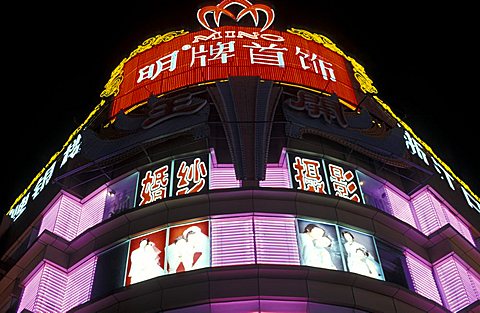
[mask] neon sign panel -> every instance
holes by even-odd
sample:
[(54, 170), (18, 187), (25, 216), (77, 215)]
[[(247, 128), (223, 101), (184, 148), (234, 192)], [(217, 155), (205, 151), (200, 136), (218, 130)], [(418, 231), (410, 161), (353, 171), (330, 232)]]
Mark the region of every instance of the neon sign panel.
[(123, 78), (113, 102), (111, 113), (112, 117), (122, 110), (126, 110), (148, 98), (152, 94), (160, 94), (191, 85), (225, 79), (232, 76), (259, 76), (264, 79), (304, 86), (337, 95), (343, 102), (352, 108), (356, 107), (357, 101), (345, 59), (336, 53), (313, 41), (309, 41), (297, 35), (285, 32), (270, 30), (261, 31), (261, 29), (253, 27), (224, 26), (216, 28), (214, 32), (207, 30), (186, 34), (155, 46), (128, 60), (123, 66)]

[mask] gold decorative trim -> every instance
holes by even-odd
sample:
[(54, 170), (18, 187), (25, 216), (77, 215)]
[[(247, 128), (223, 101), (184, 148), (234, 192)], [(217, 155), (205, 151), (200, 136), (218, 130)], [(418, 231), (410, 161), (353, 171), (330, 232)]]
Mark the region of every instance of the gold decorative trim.
[(397, 116), (388, 105), (384, 102), (377, 96), (372, 97), (395, 119), (396, 119), (399, 124), (413, 136), (415, 140), (419, 142), (425, 150), (431, 154), (436, 160), (440, 164), (441, 164), (446, 171), (463, 187), (478, 201), (480, 202), (480, 198), (471, 190), (469, 186), (454, 173), (449, 166), (445, 163), (438, 157), (427, 143), (426, 143), (414, 133), (411, 127), (410, 127)]
[[(106, 98), (113, 95), (114, 96), (118, 94), (120, 85), (123, 80), (123, 70), (125, 63), (137, 55), (161, 43), (170, 41), (178, 37), (188, 34), (190, 32), (183, 30), (170, 32), (147, 39), (133, 51), (132, 51), (128, 57), (123, 59), (119, 65), (115, 68), (110, 77), (110, 78), (100, 96), (102, 98)], [(100, 102), (88, 116), (84, 122), (71, 134), (66, 142), (61, 149), (52, 156), (49, 161), (41, 170), (30, 183), (26, 189), (16, 198), (6, 215), (8, 215), (44, 173), (46, 170), (66, 148), (76, 136), (90, 121), (103, 106), (107, 102), (103, 99)]]
[(313, 41), (322, 45), (326, 48), (338, 54), (343, 57), (350, 62), (353, 68), (354, 72), (354, 76), (360, 85), (361, 89), (364, 93), (376, 94), (378, 93), (377, 89), (373, 86), (373, 82), (367, 75), (363, 66), (360, 65), (356, 60), (349, 56), (345, 54), (342, 50), (337, 47), (335, 43), (328, 38), (320, 34), (312, 33), (308, 31), (299, 29), (292, 28), (287, 30), (287, 32), (297, 35), (307, 40)]
[(104, 105), (106, 101), (102, 99), (100, 102), (88, 116), (84, 122), (74, 130), (75, 131), (71, 134), (66, 142), (59, 151), (58, 151), (52, 156), (48, 162), (35, 177), (30, 183), (26, 189), (18, 196), (11, 206), (9, 210), (6, 214), (7, 215), (14, 209), (17, 204), (27, 193), (30, 189), (50, 166), (57, 158), (68, 146), (76, 137), (87, 125), (90, 121)]
[(107, 98), (105, 97), (116, 96), (119, 92), (120, 85), (123, 80), (123, 69), (125, 64), (131, 59), (137, 55), (145, 51), (150, 49), (159, 44), (173, 40), (173, 39), (187, 34), (190, 32), (183, 30), (178, 31), (173, 31), (162, 35), (158, 35), (145, 40), (144, 42), (133, 51), (132, 51), (128, 57), (123, 59), (120, 64), (116, 67), (112, 73), (110, 78), (105, 87), (104, 91), (100, 95), (100, 97)]
[[(297, 35), (307, 40), (310, 40), (320, 44), (343, 57), (351, 63), (354, 71), (354, 76), (360, 85), (361, 89), (364, 93), (374, 94), (373, 98), (394, 118), (443, 166), (447, 172), (459, 182), (476, 200), (480, 202), (480, 198), (471, 190), (469, 186), (458, 177), (432, 150), (429, 146), (416, 135), (410, 127), (397, 116), (393, 112), (390, 107), (375, 95), (379, 93), (373, 85), (373, 82), (367, 75), (364, 68), (354, 59), (346, 54), (340, 49), (336, 45), (333, 41), (323, 35), (312, 33), (308, 31), (299, 29), (291, 28), (287, 32)], [(178, 37), (188, 34), (190, 32), (183, 30), (178, 31), (174, 31), (152, 37), (146, 40), (125, 58), (121, 62), (113, 71), (110, 78), (100, 96), (101, 98), (106, 98), (113, 95), (114, 96), (118, 94), (120, 85), (123, 80), (123, 70), (125, 63), (137, 55), (161, 43), (170, 41)], [(62, 148), (51, 157), (49, 161), (35, 177), (24, 191), (19, 195), (11, 206), (6, 215), (11, 211), (43, 174), (46, 170), (66, 148), (81, 130), (85, 128), (90, 121), (104, 105), (107, 102), (103, 99), (100, 102), (88, 116), (84, 122), (72, 133)]]
[(363, 66), (362, 66), (354, 59), (346, 54), (340, 49), (336, 45), (333, 41), (323, 35), (312, 33), (308, 31), (299, 29), (292, 28), (287, 30), (287, 32), (297, 35), (307, 40), (313, 41), (322, 45), (326, 48), (338, 54), (351, 63), (354, 71), (354, 76), (360, 85), (362, 91), (367, 94), (373, 94), (373, 98), (403, 127), (422, 145), (424, 149), (430, 153), (444, 168), (452, 177), (456, 179), (459, 184), (473, 196), (476, 200), (480, 202), (480, 198), (471, 190), (469, 186), (454, 173), (449, 166), (442, 161), (424, 141), (419, 138), (407, 124), (400, 119), (397, 115), (393, 113), (392, 109), (377, 96), (378, 92), (376, 88), (373, 86), (373, 82), (367, 75)]

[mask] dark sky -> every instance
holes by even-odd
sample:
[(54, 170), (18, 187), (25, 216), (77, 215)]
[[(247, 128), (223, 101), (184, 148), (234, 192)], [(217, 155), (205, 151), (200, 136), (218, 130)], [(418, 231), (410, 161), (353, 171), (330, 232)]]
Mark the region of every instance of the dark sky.
[[(216, 5), (219, 1), (158, 0), (154, 1), (131, 1), (129, 7), (119, 1), (96, 1), (93, 5), (80, 2), (66, 2), (60, 5), (50, 2), (12, 3), (10, 9), (4, 12), (11, 22), (2, 21), (3, 53), (3, 122), (1, 128), (3, 143), (3, 187), (0, 202), (3, 211), (7, 211), (15, 199), (48, 161), (53, 154), (60, 149), (77, 126), (83, 122), (100, 100), (100, 95), (114, 68), (144, 40), (158, 34), (180, 29), (197, 30), (196, 9), (206, 4)], [(363, 65), (379, 92), (379, 97), (421, 137), (445, 163), (478, 194), (480, 193), (480, 167), (477, 162), (479, 113), (479, 67), (476, 52), (477, 28), (474, 8), (445, 6), (437, 2), (434, 7), (416, 6), (417, 2), (387, 2), (374, 6), (365, 1), (353, 3), (342, 1), (259, 1), (254, 3), (269, 3), (274, 7), (276, 15), (275, 28), (297, 27), (325, 35), (335, 42), (342, 50)]]

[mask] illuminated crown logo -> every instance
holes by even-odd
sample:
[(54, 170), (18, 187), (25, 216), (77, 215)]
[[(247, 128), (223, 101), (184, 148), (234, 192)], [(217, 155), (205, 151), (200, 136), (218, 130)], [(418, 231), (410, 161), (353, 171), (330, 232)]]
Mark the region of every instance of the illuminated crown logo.
[[(197, 14), (197, 18), (200, 24), (205, 28), (213, 32), (215, 32), (210, 26), (207, 20), (207, 16), (209, 13), (213, 13), (215, 23), (218, 28), (220, 25), (220, 18), (223, 13), (237, 22), (238, 22), (246, 15), (250, 14), (252, 17), (256, 27), (258, 27), (259, 19), (259, 12), (265, 13), (266, 17), (266, 22), (261, 31), (262, 32), (270, 27), (274, 20), (275, 15), (273, 9), (266, 5), (260, 4), (253, 4), (246, 0), (224, 0), (216, 6), (206, 6), (198, 10)], [(235, 4), (240, 6), (243, 8), (236, 16), (231, 11), (227, 10), (228, 7)]]

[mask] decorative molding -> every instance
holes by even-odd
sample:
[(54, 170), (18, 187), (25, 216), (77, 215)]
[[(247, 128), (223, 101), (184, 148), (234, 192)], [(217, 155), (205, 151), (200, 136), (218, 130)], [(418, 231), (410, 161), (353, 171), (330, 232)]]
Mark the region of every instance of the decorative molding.
[(110, 78), (106, 85), (104, 90), (99, 96), (104, 98), (117, 95), (119, 92), (120, 85), (123, 80), (123, 73), (124, 65), (131, 59), (137, 55), (158, 45), (165, 42), (168, 42), (178, 37), (188, 34), (190, 32), (183, 30), (177, 31), (172, 31), (162, 35), (158, 35), (147, 39), (139, 46), (133, 51), (132, 51), (128, 57), (123, 59), (120, 64), (116, 67), (112, 73)]
[(311, 33), (309, 31), (293, 28), (287, 30), (289, 33), (297, 35), (307, 40), (313, 41), (322, 45), (326, 48), (338, 54), (343, 57), (350, 62), (353, 68), (354, 72), (354, 76), (357, 81), (360, 85), (361, 89), (364, 93), (376, 94), (378, 93), (377, 89), (373, 86), (373, 82), (367, 75), (363, 66), (359, 64), (356, 60), (349, 56), (345, 54), (342, 50), (337, 47), (335, 43), (328, 38), (320, 34)]

